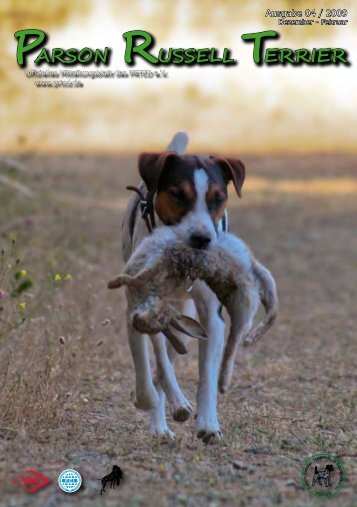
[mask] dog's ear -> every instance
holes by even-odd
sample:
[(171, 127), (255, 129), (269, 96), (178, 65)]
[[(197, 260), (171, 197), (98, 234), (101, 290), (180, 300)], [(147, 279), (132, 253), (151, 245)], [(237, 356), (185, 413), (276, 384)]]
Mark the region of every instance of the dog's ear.
[(245, 167), (243, 163), (239, 159), (229, 158), (225, 158), (213, 156), (212, 157), (221, 168), (225, 177), (227, 182), (233, 181), (234, 186), (237, 194), (241, 198), (241, 189), (243, 185), (245, 177)]
[(179, 331), (191, 337), (203, 340), (207, 339), (207, 334), (205, 328), (196, 320), (192, 318), (182, 314), (178, 314), (173, 317), (170, 323), (170, 325)]
[(179, 157), (178, 153), (173, 152), (155, 153), (150, 153), (144, 152), (139, 155), (139, 160), (138, 162), (140, 175), (143, 180), (149, 191), (153, 192), (156, 191), (157, 187), (158, 180), (162, 171), (167, 164), (174, 159)]

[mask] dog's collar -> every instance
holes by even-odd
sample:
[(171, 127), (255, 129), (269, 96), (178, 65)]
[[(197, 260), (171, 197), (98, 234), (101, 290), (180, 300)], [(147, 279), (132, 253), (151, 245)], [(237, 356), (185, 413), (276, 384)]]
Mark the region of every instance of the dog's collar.
[(154, 196), (154, 192), (147, 191), (146, 197), (143, 193), (138, 187), (132, 186), (127, 186), (126, 188), (137, 193), (140, 199), (137, 205), (140, 206), (141, 217), (143, 218), (146, 224), (149, 233), (151, 233), (156, 226), (155, 219), (153, 200)]
[(222, 217), (221, 222), (222, 232), (229, 232), (229, 225), (228, 212), (226, 208), (224, 214)]

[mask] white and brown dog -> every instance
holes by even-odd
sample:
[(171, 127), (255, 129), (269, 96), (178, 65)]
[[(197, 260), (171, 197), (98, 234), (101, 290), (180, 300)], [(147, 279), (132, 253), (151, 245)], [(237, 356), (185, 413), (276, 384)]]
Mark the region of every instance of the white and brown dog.
[[(209, 156), (205, 157), (184, 154), (188, 141), (187, 133), (178, 132), (164, 153), (142, 153), (139, 157), (139, 171), (143, 181), (138, 189), (141, 196), (133, 195), (128, 205), (123, 224), (123, 254), (125, 263), (132, 253), (154, 226), (180, 224), (180, 229), (185, 231), (188, 245), (205, 250), (216, 243), (218, 231), (227, 229), (227, 185), (232, 181), (236, 191), (240, 195), (245, 175), (244, 165), (240, 160)], [(216, 296), (203, 281), (196, 280), (189, 292), (180, 290), (171, 298), (179, 303), (181, 312), (193, 317), (197, 311), (200, 320), (207, 331), (208, 339), (199, 343), (199, 381), (197, 399), (197, 436), (205, 442), (220, 441), (221, 433), (217, 417), (217, 399), (218, 377), (224, 346), (224, 322), (221, 315), (221, 305)], [(167, 399), (170, 413), (175, 421), (185, 422), (192, 414), (192, 407), (179, 388), (172, 366), (177, 354), (161, 332), (151, 336), (157, 363), (157, 378), (152, 378), (148, 345), (148, 336), (140, 334), (128, 323), (129, 342), (136, 372), (136, 387), (135, 404), (137, 408), (150, 411), (150, 433), (159, 436), (174, 436), (167, 426), (165, 411), (165, 400)], [(180, 340), (187, 340), (188, 336), (182, 335)]]

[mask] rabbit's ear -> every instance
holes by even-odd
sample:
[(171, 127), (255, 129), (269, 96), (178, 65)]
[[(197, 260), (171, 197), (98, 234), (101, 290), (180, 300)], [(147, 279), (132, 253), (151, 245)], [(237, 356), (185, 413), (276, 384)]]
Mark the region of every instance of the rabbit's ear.
[(171, 324), (163, 331), (163, 333), (167, 338), (176, 351), (180, 354), (185, 354), (189, 351), (188, 350), (185, 344), (178, 335), (174, 329), (173, 331)]
[(109, 289), (113, 289), (122, 287), (123, 285), (127, 286), (131, 286), (134, 282), (135, 278), (129, 275), (125, 274), (120, 275), (114, 279), (108, 282), (107, 286)]
[(179, 313), (173, 317), (170, 323), (172, 327), (181, 332), (191, 337), (203, 340), (207, 339), (207, 333), (205, 329), (201, 324), (201, 323), (194, 319), (185, 315)]

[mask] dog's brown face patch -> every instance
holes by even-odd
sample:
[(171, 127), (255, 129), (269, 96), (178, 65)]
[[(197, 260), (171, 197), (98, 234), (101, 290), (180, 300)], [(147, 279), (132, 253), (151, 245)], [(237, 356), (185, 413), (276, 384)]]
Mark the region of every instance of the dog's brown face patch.
[(217, 182), (210, 182), (208, 191), (206, 195), (206, 199), (208, 210), (216, 227), (218, 226), (218, 222), (223, 216), (225, 212), (227, 201), (227, 191), (226, 186)]
[(167, 225), (172, 225), (178, 223), (183, 216), (193, 209), (196, 196), (196, 192), (188, 180), (184, 180), (163, 190), (158, 192), (155, 201), (155, 209), (161, 220)]
[(192, 156), (177, 156), (167, 162), (158, 180), (157, 192), (155, 202), (155, 209), (158, 215), (165, 225), (172, 225), (178, 223), (187, 213), (193, 210), (197, 194), (194, 184), (194, 172), (197, 167), (197, 161)]

